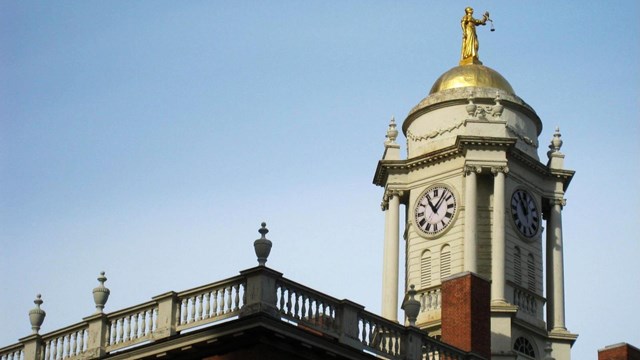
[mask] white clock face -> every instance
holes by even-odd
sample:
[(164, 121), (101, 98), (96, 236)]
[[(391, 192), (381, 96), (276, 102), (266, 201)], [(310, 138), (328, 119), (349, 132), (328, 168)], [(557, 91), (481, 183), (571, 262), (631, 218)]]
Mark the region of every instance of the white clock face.
[(520, 233), (526, 237), (530, 238), (536, 235), (540, 227), (540, 217), (534, 198), (527, 192), (521, 189), (514, 192), (511, 199), (511, 213), (515, 224)]
[(415, 208), (415, 222), (417, 227), (425, 233), (432, 235), (442, 231), (452, 222), (456, 209), (456, 201), (455, 196), (450, 189), (442, 186), (437, 186), (428, 189), (417, 201)]

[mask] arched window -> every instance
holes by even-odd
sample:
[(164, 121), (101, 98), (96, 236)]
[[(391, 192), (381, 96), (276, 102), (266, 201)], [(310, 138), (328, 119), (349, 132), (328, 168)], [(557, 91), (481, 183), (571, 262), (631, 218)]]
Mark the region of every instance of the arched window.
[(521, 285), (522, 283), (522, 274), (521, 253), (520, 248), (516, 246), (514, 250), (513, 262), (514, 264), (514, 281), (517, 285)]
[(513, 350), (521, 354), (523, 354), (532, 358), (535, 358), (535, 351), (531, 343), (526, 338), (522, 337), (518, 337), (515, 341), (514, 343)]
[(529, 291), (535, 292), (536, 290), (536, 282), (535, 265), (534, 256), (530, 253), (527, 258), (527, 274), (528, 282), (527, 287)]
[(450, 246), (448, 245), (444, 245), (441, 250), (440, 257), (440, 278), (441, 280), (446, 277), (450, 275), (451, 275), (451, 257)]
[(429, 250), (425, 250), (422, 255), (421, 262), (421, 269), (420, 267), (421, 275), (421, 288), (426, 288), (431, 286), (431, 253)]

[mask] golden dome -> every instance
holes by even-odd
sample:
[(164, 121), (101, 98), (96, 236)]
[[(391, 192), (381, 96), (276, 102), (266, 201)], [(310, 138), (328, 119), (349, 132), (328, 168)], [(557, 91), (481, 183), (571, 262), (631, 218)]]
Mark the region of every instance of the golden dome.
[(506, 79), (496, 71), (483, 65), (472, 64), (457, 66), (444, 73), (434, 84), (431, 89), (429, 94), (433, 94), (447, 89), (467, 87), (472, 87), (493, 88), (501, 90), (515, 96), (514, 90)]

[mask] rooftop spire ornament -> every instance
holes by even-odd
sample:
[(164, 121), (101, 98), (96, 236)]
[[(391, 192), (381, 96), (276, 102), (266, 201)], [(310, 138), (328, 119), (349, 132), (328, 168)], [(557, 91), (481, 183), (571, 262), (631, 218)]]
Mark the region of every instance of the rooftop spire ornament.
[(462, 38), (462, 47), (460, 65), (465, 65), (476, 64), (480, 65), (483, 63), (479, 60), (478, 53), (479, 45), (475, 27), (480, 25), (484, 26), (488, 20), (491, 24), (491, 31), (495, 31), (489, 12), (485, 11), (482, 19), (477, 19), (473, 18), (473, 8), (467, 7), (465, 10), (465, 14), (461, 20), (461, 25), (463, 37)]

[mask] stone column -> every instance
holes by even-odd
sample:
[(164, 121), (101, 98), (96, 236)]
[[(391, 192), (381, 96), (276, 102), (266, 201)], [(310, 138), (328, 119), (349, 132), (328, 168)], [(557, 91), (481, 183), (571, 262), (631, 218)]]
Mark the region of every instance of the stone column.
[(565, 199), (552, 199), (550, 202), (550, 211), (547, 223), (546, 244), (547, 260), (547, 299), (548, 303), (547, 310), (547, 325), (549, 330), (554, 331), (566, 331), (565, 321), (564, 300), (564, 277), (563, 254), (562, 225), (561, 211), (565, 203)]
[(476, 166), (465, 166), (465, 214), (464, 237), (464, 271), (467, 271), (477, 273), (477, 178), (476, 174), (480, 174), (481, 168)]
[(508, 173), (508, 167), (504, 166), (502, 167), (494, 167), (491, 170), (494, 175), (493, 210), (492, 226), (491, 269), (491, 297), (492, 303), (505, 303), (505, 288), (506, 284), (505, 277), (505, 205), (505, 174)]
[(398, 302), (399, 255), (399, 200), (400, 192), (396, 191), (388, 191), (383, 202), (383, 208), (385, 211), (385, 232), (383, 256), (383, 274), (381, 314), (384, 318), (397, 322)]

